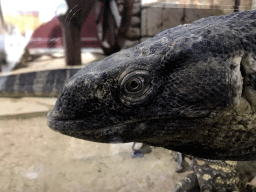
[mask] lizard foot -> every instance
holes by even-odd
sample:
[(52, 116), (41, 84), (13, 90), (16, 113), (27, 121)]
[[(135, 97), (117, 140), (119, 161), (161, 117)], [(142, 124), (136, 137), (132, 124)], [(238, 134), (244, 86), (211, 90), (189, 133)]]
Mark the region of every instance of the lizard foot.
[(209, 160), (205, 159), (193, 158), (192, 164), (191, 166), (193, 171), (190, 172), (187, 177), (179, 182), (173, 192), (181, 192), (190, 191), (195, 188), (199, 186), (201, 192), (251, 192), (255, 191), (256, 192), (256, 188), (250, 185), (246, 185), (245, 183), (240, 180), (238, 172), (235, 169), (237, 162), (232, 161)]
[[(178, 183), (173, 191), (174, 192), (179, 192), (192, 191), (193, 189), (197, 191), (199, 191), (199, 185), (198, 182), (196, 174), (192, 171), (191, 170), (185, 178), (184, 178)], [(197, 188), (198, 190), (196, 190)]]

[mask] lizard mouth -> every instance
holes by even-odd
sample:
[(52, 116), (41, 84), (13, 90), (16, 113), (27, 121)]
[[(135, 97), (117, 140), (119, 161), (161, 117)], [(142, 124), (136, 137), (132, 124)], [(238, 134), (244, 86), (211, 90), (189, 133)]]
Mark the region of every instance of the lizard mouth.
[[(161, 131), (155, 133), (151, 130), (157, 130), (157, 122), (155, 127), (153, 124), (156, 119), (151, 119), (135, 121), (127, 121), (116, 125), (110, 126), (100, 126), (86, 123), (83, 119), (75, 120), (62, 119), (51, 116), (51, 112), (48, 112), (48, 126), (53, 130), (61, 133), (65, 135), (81, 139), (95, 142), (106, 143), (117, 143), (138, 142), (142, 142), (147, 143), (151, 145), (158, 146), (162, 146), (165, 142), (165, 148), (171, 149), (195, 156), (203, 158), (211, 157), (211, 159), (225, 159), (236, 160), (238, 159), (249, 160), (256, 156), (255, 147), (250, 147), (246, 148), (247, 153), (245, 154), (245, 149), (236, 150), (224, 149), (218, 149), (214, 148), (208, 149), (207, 153), (202, 153), (202, 149), (205, 151), (204, 147), (193, 138), (192, 138), (194, 130), (193, 128), (185, 131), (189, 131), (192, 134), (188, 134), (188, 137), (184, 137), (181, 129), (170, 128), (169, 134), (161, 134)], [(241, 159), (241, 154), (244, 156)]]
[(141, 132), (146, 128), (144, 120), (136, 121), (127, 121), (116, 125), (103, 127), (96, 124), (88, 124), (82, 119), (73, 120), (61, 119), (53, 117), (52, 116), (50, 111), (47, 116), (48, 121), (47, 122), (48, 126), (53, 130), (69, 136), (82, 139), (96, 142), (109, 143), (119, 143), (132, 142), (131, 139), (132, 137), (136, 142), (136, 138), (140, 135), (141, 137)]

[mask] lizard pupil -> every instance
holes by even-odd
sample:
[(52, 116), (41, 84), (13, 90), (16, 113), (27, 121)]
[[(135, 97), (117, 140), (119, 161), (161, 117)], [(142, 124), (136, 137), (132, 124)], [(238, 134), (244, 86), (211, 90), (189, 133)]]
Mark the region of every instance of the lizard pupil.
[(132, 81), (131, 84), (131, 88), (136, 89), (139, 85), (140, 84), (136, 81)]
[(143, 88), (143, 83), (144, 79), (141, 77), (134, 77), (136, 78), (131, 78), (133, 79), (129, 80), (126, 86), (126, 89), (130, 92), (135, 92), (141, 90), (142, 86)]

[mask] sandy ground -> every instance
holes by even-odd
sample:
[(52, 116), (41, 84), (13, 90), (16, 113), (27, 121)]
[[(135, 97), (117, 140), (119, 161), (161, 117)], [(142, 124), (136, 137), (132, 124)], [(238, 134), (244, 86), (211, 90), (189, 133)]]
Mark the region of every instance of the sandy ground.
[(169, 151), (161, 148), (154, 148), (151, 154), (147, 154), (141, 158), (131, 158), (131, 143), (114, 145), (93, 143), (76, 139), (62, 135), (49, 129), (46, 124), (46, 115), (31, 115), (22, 117), (0, 120), (0, 185), (1, 191), (33, 192), (36, 191), (42, 192), (46, 191), (53, 192), (73, 192), (78, 191), (85, 192), (116, 191), (120, 192), (141, 191), (161, 191), (166, 192), (172, 190), (176, 181), (181, 178), (184, 174), (177, 174), (174, 170), (176, 165)]
[[(54, 105), (56, 98), (20, 98), (16, 99), (6, 98), (0, 98), (1, 105), (0, 116), (0, 191), (15, 192), (74, 192), (78, 191), (85, 192), (116, 192), (144, 191), (153, 192), (159, 191), (163, 192), (172, 190), (176, 182), (186, 174), (179, 174), (175, 172), (176, 163), (168, 150), (160, 148), (153, 148), (152, 152), (141, 158), (131, 158), (132, 143), (124, 144), (100, 144), (81, 140), (62, 135), (49, 129), (46, 123), (46, 114)], [(44, 56), (32, 63), (29, 63), (28, 68), (16, 70), (19, 72), (52, 68), (64, 67), (64, 58), (59, 56), (54, 59), (48, 56)], [(100, 59), (105, 57), (100, 54), (92, 54), (84, 53), (82, 58), (84, 64)]]

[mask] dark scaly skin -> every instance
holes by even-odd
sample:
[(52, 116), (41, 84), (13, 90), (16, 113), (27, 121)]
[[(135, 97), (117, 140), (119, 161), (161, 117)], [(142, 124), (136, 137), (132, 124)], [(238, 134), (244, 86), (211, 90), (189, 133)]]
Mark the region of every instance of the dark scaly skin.
[[(218, 160), (210, 160), (197, 158), (193, 157), (192, 166), (191, 164), (192, 171), (188, 172), (187, 176), (178, 183), (173, 191), (174, 192), (182, 192), (194, 190), (193, 192), (198, 191), (196, 189), (200, 188), (200, 191), (206, 192), (215, 191), (222, 192), (229, 191), (236, 192), (234, 191), (249, 192), (256, 192), (256, 187), (246, 183), (253, 178), (248, 178), (244, 179), (244, 173), (237, 166), (238, 162), (240, 167), (245, 168), (243, 167), (249, 163), (247, 162), (228, 161)], [(248, 168), (246, 171), (248, 172)]]
[(10, 74), (6, 74), (0, 75), (0, 97), (58, 97), (60, 93), (64, 86), (68, 81), (76, 72), (80, 70), (79, 68), (66, 68), (62, 69), (58, 69), (46, 70), (36, 71), (24, 73)]
[(164, 31), (135, 47), (116, 53), (101, 61), (90, 64), (73, 76), (60, 95), (53, 110), (48, 115), (48, 125), (54, 130), (70, 136), (91, 141), (107, 143), (140, 142), (150, 145), (163, 147), (201, 158), (216, 160), (256, 160), (256, 148), (255, 144), (256, 134), (256, 61), (256, 11), (245, 11), (238, 13), (230, 14), (226, 16), (212, 17), (200, 20), (188, 25), (181, 25)]

